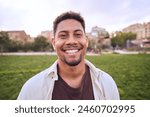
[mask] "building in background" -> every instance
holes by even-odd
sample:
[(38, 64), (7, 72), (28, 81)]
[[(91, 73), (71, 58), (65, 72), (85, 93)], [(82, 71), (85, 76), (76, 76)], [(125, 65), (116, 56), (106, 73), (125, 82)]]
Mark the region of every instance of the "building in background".
[(142, 23), (144, 24), (138, 23), (134, 24), (127, 27), (123, 29), (123, 32), (132, 32), (136, 34), (136, 40), (132, 40), (131, 43), (131, 44), (140, 48), (150, 48), (150, 22), (146, 22), (148, 23)]
[(40, 36), (42, 36), (46, 38), (47, 40), (51, 42), (51, 41), (53, 37), (53, 31), (45, 30), (47, 31), (42, 31), (41, 34), (37, 35)]
[(136, 39), (145, 39), (150, 38), (150, 22), (146, 23), (142, 23), (144, 24), (138, 23), (134, 24), (127, 27), (122, 30), (124, 32), (132, 32), (136, 34), (136, 36), (137, 34)]
[(6, 31), (10, 39), (14, 41), (23, 43), (24, 44), (28, 42), (30, 42), (35, 41), (29, 36), (31, 35), (28, 35), (24, 32), (26, 31), (20, 30), (16, 31)]
[(97, 38), (102, 39), (109, 37), (109, 35), (105, 28), (101, 28), (101, 27), (96, 26), (92, 28), (91, 33), (91, 34)]
[(89, 47), (88, 47), (90, 52), (91, 51), (98, 53), (101, 52), (102, 49), (110, 48), (111, 46), (111, 40), (110, 40), (108, 31), (105, 30), (105, 28), (101, 28), (101, 27), (96, 26), (92, 28), (90, 33), (88, 33), (86, 34), (89, 40)]

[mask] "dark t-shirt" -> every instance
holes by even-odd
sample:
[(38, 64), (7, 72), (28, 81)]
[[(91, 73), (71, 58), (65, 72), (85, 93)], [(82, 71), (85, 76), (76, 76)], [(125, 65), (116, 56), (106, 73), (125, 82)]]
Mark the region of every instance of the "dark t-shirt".
[(78, 88), (73, 88), (68, 85), (61, 77), (61, 76), (58, 75), (58, 79), (59, 80), (55, 81), (54, 89), (52, 95), (52, 100), (94, 100), (94, 97), (92, 85), (91, 77), (90, 73), (89, 68), (90, 67), (86, 66), (86, 71), (84, 75), (83, 74), (83, 79), (80, 87)]

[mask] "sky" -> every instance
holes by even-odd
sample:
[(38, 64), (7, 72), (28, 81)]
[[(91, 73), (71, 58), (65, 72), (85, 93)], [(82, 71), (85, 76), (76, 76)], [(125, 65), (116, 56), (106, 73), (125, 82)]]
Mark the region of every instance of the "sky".
[(118, 31), (132, 24), (139, 23), (150, 22), (150, 0), (0, 0), (0, 30), (5, 30), (3, 31), (12, 30), (23, 30), (28, 34), (32, 36), (36, 36), (42, 32), (40, 31), (51, 30), (52, 30), (53, 24), (53, 22), (57, 16), (64, 12), (69, 11), (73, 11), (78, 12), (84, 17), (86, 26), (86, 32), (90, 32), (92, 27), (97, 26), (103, 28), (104, 28), (109, 32)]

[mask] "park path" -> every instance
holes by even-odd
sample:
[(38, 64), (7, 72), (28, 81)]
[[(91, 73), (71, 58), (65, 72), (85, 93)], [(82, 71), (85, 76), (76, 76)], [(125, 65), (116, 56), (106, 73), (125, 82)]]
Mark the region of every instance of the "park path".
[[(56, 55), (56, 52), (10, 52), (6, 53), (2, 53), (2, 55), (16, 55), (23, 56), (28, 55), (26, 56), (31, 55)], [(113, 52), (120, 54), (139, 54), (142, 52), (134, 51), (126, 51), (120, 50), (116, 50)], [(101, 54), (91, 53), (92, 52), (89, 53), (88, 51), (86, 55), (95, 56), (101, 55)], [(107, 52), (102, 52), (102, 54), (109, 54), (111, 53), (109, 52), (110, 53)], [(150, 54), (150, 52), (146, 52), (146, 54)]]

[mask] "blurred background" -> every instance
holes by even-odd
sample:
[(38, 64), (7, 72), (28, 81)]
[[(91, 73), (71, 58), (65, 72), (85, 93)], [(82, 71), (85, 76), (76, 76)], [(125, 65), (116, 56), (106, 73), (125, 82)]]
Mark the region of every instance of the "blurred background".
[(54, 19), (63, 12), (70, 11), (78, 12), (84, 17), (86, 25), (86, 34), (89, 41), (89, 46), (87, 50), (87, 59), (91, 61), (99, 68), (109, 73), (115, 80), (120, 93), (121, 99), (150, 99), (150, 61), (150, 14), (150, 1), (148, 0), (75, 0), (0, 0), (0, 99), (16, 99), (19, 92), (23, 84), (32, 76), (50, 66), (57, 58), (56, 54), (52, 46), (51, 41), (53, 34), (52, 28)]

